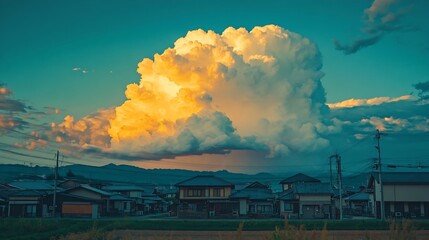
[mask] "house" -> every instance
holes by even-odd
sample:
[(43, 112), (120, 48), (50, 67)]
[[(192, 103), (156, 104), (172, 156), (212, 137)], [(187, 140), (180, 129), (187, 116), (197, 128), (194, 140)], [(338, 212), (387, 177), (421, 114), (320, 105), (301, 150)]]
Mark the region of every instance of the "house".
[(344, 209), (345, 213), (349, 215), (356, 216), (373, 216), (373, 213), (372, 202), (370, 202), (370, 193), (368, 192), (360, 192), (353, 194), (344, 198), (346, 207)]
[(8, 202), (9, 196), (13, 191), (14, 188), (10, 186), (5, 183), (0, 183), (0, 217), (7, 217), (8, 215)]
[(156, 213), (160, 213), (167, 212), (168, 210), (168, 202), (162, 198), (157, 195), (153, 193), (149, 194), (144, 194), (142, 197), (144, 205), (144, 213), (147, 214)]
[(5, 190), (0, 190), (0, 217), (4, 217), (7, 216), (8, 198), (7, 191)]
[(229, 200), (234, 185), (231, 183), (221, 178), (211, 175), (200, 175), (185, 180), (176, 184), (179, 189), (179, 202), (177, 214), (179, 218), (203, 218), (230, 217), (238, 215), (239, 205), (238, 201)]
[(144, 213), (145, 204), (144, 206), (144, 200), (142, 197), (145, 193), (148, 190), (142, 187), (134, 185), (107, 185), (102, 188), (103, 190), (114, 193), (120, 194), (125, 197), (127, 197), (130, 205), (128, 210), (124, 211), (132, 214), (143, 215)]
[[(49, 215), (49, 209), (47, 204), (43, 204), (43, 201), (47, 194), (46, 192), (33, 190), (16, 190), (11, 192), (9, 196), (8, 205), (8, 212), (7, 216), (12, 217), (45, 217)], [(50, 205), (52, 206), (52, 202)]]
[(285, 191), (289, 189), (293, 188), (294, 184), (299, 183), (320, 183), (321, 181), (317, 179), (306, 175), (301, 173), (298, 173), (281, 181), (280, 183), (282, 186), (282, 190)]
[(113, 194), (97, 188), (92, 187), (88, 185), (83, 184), (75, 187), (74, 188), (66, 189), (64, 192), (71, 195), (83, 197), (95, 200), (100, 203), (99, 208), (96, 210), (99, 215), (102, 216), (110, 215), (111, 211), (112, 213), (111, 207), (111, 203), (110, 199)]
[[(86, 218), (92, 218), (94, 219), (100, 217), (99, 209), (101, 209), (102, 201), (82, 196), (69, 194), (64, 192), (57, 192), (56, 196), (56, 202), (57, 210), (56, 212), (57, 216), (65, 217)], [(44, 197), (43, 203), (48, 205), (52, 205), (54, 196), (53, 197), (53, 192)]]
[(107, 185), (102, 188), (102, 190), (106, 190), (104, 191), (119, 193), (130, 198), (140, 198), (145, 193), (145, 189), (143, 187), (132, 185)]
[(123, 195), (119, 194), (114, 194), (110, 196), (110, 204), (109, 215), (113, 215), (118, 216), (128, 215), (132, 213), (131, 208), (133, 201), (132, 199)]
[(10, 188), (8, 196), (8, 211), (7, 215), (15, 217), (46, 217), (51, 216), (52, 210), (53, 202), (48, 202), (45, 200), (48, 195), (53, 193), (54, 189), (53, 182), (45, 180), (34, 180), (23, 179), (19, 180), (15, 180), (6, 184)]
[(284, 191), (278, 196), (280, 214), (290, 218), (314, 219), (321, 218), (331, 218), (331, 203), (332, 191), (329, 183), (321, 183), (320, 180), (313, 178), (303, 174), (299, 173), (280, 182), (283, 186)]
[(238, 191), (232, 193), (230, 197), (231, 199), (235, 199), (239, 201), (239, 215), (243, 217), (245, 216), (250, 217), (273, 217), (276, 213), (275, 202), (276, 196), (268, 186), (263, 184), (259, 182), (254, 182)]
[(170, 189), (165, 189), (159, 190), (159, 192), (161, 196), (162, 197), (166, 199), (172, 200), (170, 199), (175, 199), (178, 192), (178, 189), (174, 188), (168, 188)]
[[(402, 218), (402, 217), (411, 218), (429, 218), (429, 172), (382, 172), (382, 178), (385, 213), (385, 217)], [(368, 185), (368, 188), (373, 190), (373, 201), (372, 205), (377, 218), (380, 218), (381, 214), (380, 201), (381, 203), (381, 190), (379, 178), (377, 173), (373, 173), (370, 177)]]

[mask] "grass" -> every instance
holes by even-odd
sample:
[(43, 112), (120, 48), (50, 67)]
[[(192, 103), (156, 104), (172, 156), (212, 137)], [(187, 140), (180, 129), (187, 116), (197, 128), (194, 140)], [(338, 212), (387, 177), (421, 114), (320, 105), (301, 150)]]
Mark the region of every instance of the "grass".
[(265, 220), (223, 221), (175, 220), (144, 220), (140, 221), (122, 220), (101, 220), (97, 221), (89, 220), (42, 219), (14, 219), (9, 218), (0, 220), (0, 239), (21, 240), (31, 240), (48, 239), (52, 240), (61, 239), (77, 239), (81, 240), (88, 239), (108, 239), (109, 232), (120, 230), (160, 230), (171, 231), (175, 230), (182, 231), (234, 231), (236, 240), (243, 239), (243, 231), (273, 231), (269, 239), (277, 240), (304, 239), (327, 239), (326, 233), (331, 230), (363, 230), (362, 232), (370, 230), (388, 230), (390, 239), (395, 240), (416, 239), (412, 238), (416, 230), (429, 230), (429, 221), (413, 221), (385, 222), (377, 220), (356, 220), (334, 221), (299, 221)]

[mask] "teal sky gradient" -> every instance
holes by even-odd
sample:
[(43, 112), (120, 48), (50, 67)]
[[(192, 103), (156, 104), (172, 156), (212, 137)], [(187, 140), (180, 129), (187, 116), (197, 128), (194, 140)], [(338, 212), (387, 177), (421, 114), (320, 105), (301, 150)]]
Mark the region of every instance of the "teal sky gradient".
[[(199, 29), (210, 30), (220, 34), (228, 27), (252, 29), (256, 26), (274, 24), (309, 39), (317, 45), (322, 55), (324, 76), (321, 81), (326, 92), (327, 103), (335, 103), (350, 99), (367, 99), (384, 96), (394, 98), (410, 94), (417, 98), (417, 92), (413, 85), (429, 81), (429, 27), (428, 22), (429, 0), (403, 1), (405, 5), (412, 6), (400, 20), (409, 27), (402, 31), (386, 32), (379, 42), (348, 55), (335, 49), (334, 39), (348, 45), (365, 35), (362, 31), (365, 27), (364, 11), (372, 5), (372, 0), (272, 0), (256, 1), (221, 0), (215, 1), (189, 0), (176, 1), (160, 0), (155, 1), (139, 0), (44, 0), (40, 1), (26, 0), (0, 0), (0, 81), (13, 91), (13, 97), (38, 110), (48, 107), (61, 109), (58, 116), (49, 116), (49, 121), (61, 122), (66, 115), (72, 115), (78, 119), (102, 109), (119, 107), (126, 99), (124, 94), (127, 84), (139, 82), (140, 76), (136, 71), (138, 63), (145, 58), (153, 59), (154, 54), (160, 54), (173, 45), (176, 40), (185, 36), (188, 31)], [(425, 155), (424, 142), (419, 145), (417, 156)], [(425, 118), (424, 107), (419, 107)]]
[[(336, 102), (351, 98), (369, 98), (381, 96), (397, 97), (412, 92), (412, 84), (428, 80), (429, 70), (428, 30), (424, 23), (424, 9), (419, 8), (409, 21), (417, 27), (415, 31), (389, 34), (378, 43), (352, 55), (345, 55), (334, 49), (333, 40), (338, 39), (344, 42), (350, 42), (359, 35), (359, 29), (363, 27), (363, 11), (370, 6), (371, 1), (245, 1), (178, 1), (1, 1), (0, 32), (0, 80), (14, 90), (15, 97), (35, 106), (54, 106), (78, 116), (86, 115), (98, 109), (115, 106), (123, 102), (125, 86), (130, 83), (139, 81), (139, 75), (135, 72), (137, 63), (146, 57), (153, 58), (154, 53), (161, 53), (189, 30), (199, 29), (210, 30), (220, 33), (229, 26), (244, 27), (249, 30), (256, 26), (275, 24), (308, 38), (317, 44), (323, 56), (325, 78), (321, 79), (326, 91), (328, 102)], [(76, 67), (86, 70), (87, 74), (71, 70)], [(429, 10), (426, 1), (417, 1)]]

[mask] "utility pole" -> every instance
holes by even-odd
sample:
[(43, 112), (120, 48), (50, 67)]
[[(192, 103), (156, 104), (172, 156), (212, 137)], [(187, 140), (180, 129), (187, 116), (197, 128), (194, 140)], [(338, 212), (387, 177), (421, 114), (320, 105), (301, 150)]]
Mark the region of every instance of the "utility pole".
[(377, 140), (377, 144), (376, 148), (378, 152), (378, 161), (377, 165), (379, 178), (380, 190), (380, 212), (381, 216), (380, 218), (381, 220), (385, 220), (385, 215), (384, 196), (383, 190), (382, 175), (381, 154), (380, 143), (380, 138), (382, 134), (377, 128), (375, 137)]
[(54, 173), (54, 185), (53, 202), (53, 217), (57, 216), (56, 215), (56, 200), (57, 186), (58, 170), (59, 155), (59, 151), (57, 149), (56, 158), (56, 165)]
[(330, 163), (330, 181), (331, 191), (333, 188), (333, 183), (332, 168), (332, 155), (329, 159)]
[[(343, 220), (343, 216), (342, 199), (342, 180), (341, 161), (341, 156), (336, 153), (336, 154), (330, 156), (330, 160), (332, 160), (332, 158), (335, 158), (336, 160), (337, 174), (337, 178), (339, 190), (339, 204), (340, 216), (340, 220)], [(332, 182), (332, 169), (331, 171), (331, 184)]]

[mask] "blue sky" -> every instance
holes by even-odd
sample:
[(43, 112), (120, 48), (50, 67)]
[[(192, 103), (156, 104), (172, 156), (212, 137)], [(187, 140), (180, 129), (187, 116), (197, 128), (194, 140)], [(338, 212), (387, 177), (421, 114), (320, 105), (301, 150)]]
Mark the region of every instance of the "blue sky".
[[(162, 54), (167, 48), (173, 48), (176, 40), (186, 36), (187, 32), (200, 29), (220, 34), (229, 27), (237, 29), (243, 27), (249, 32), (256, 26), (275, 25), (309, 39), (320, 51), (323, 77), (319, 79), (326, 94), (326, 103), (337, 103), (350, 99), (372, 99), (382, 97), (391, 99), (408, 96), (421, 113), (422, 123), (427, 125), (427, 105), (417, 104), (419, 90), (413, 85), (429, 81), (429, 28), (426, 21), (429, 3), (423, 0), (411, 1), (369, 1), (364, 0), (296, 1), (127, 1), (12, 1), (2, 0), (0, 7), (0, 82), (13, 93), (6, 97), (23, 103), (28, 107), (27, 112), (44, 112), (47, 107), (59, 110), (59, 114), (48, 114), (31, 123), (47, 126), (52, 122), (60, 124), (66, 115), (73, 116), (75, 120), (94, 115), (102, 109), (113, 109), (123, 104), (126, 99), (125, 92), (128, 84), (139, 83), (141, 76), (136, 72), (137, 64), (145, 58), (154, 59), (154, 54)], [(228, 167), (231, 159), (240, 158), (241, 154), (216, 154), (216, 151), (250, 149), (259, 153), (259, 147), (253, 146), (263, 143), (261, 158), (267, 159), (261, 165), (270, 170), (286, 157), (270, 158), (266, 139), (254, 143), (244, 142), (245, 136), (239, 132), (240, 144), (229, 142), (207, 148), (199, 148), (194, 154), (191, 149), (181, 152), (165, 149), (169, 154), (158, 157), (147, 167), (181, 167), (198, 166), (198, 161), (203, 161), (198, 169), (214, 169), (205, 159), (207, 155), (215, 158), (222, 157), (222, 167), (232, 170), (255, 171), (242, 164), (240, 168)], [(381, 116), (371, 111), (369, 106), (356, 106), (352, 109), (330, 110), (334, 115), (338, 112), (351, 115), (348, 111), (360, 112), (359, 118), (352, 121), (357, 124), (372, 117), (408, 120), (413, 123), (403, 125), (397, 132), (411, 134), (407, 129), (415, 129), (413, 108), (407, 105), (402, 112), (394, 110)], [(333, 140), (343, 134), (321, 134), (331, 143), (306, 155), (308, 159), (337, 150), (347, 149), (355, 144), (353, 139)], [(334, 41), (338, 41), (342, 46), (351, 45), (356, 40), (378, 37), (377, 42), (348, 54), (335, 48)], [(341, 132), (348, 137), (364, 133), (345, 127)], [(370, 22), (367, 10), (372, 6), (378, 7), (375, 12), (376, 22)], [(104, 158), (99, 163), (114, 162), (123, 163), (123, 158), (116, 159), (110, 155), (108, 159)], [(27, 133), (34, 131), (30, 123), (18, 130)], [(3, 141), (11, 143), (17, 140), (5, 132)], [(69, 159), (93, 159), (92, 155), (83, 154)], [(391, 101), (382, 103), (386, 110), (398, 102)], [(240, 129), (232, 116), (224, 115), (232, 121), (232, 127)], [(149, 157), (145, 156), (145, 161), (125, 162), (141, 166)], [(179, 164), (163, 165), (159, 159), (165, 158), (164, 162), (175, 162)], [(42, 131), (40, 135), (45, 139), (54, 136)], [(421, 149), (416, 152), (416, 157), (429, 153)], [(114, 150), (98, 149), (94, 152), (110, 153)], [(259, 160), (251, 159), (248, 166), (257, 165)], [(342, 126), (348, 121), (345, 116), (341, 116)], [(426, 130), (416, 131), (412, 134), (426, 134)], [(53, 150), (57, 146), (49, 146), (45, 151)], [(393, 126), (385, 130), (396, 132)], [(295, 147), (286, 144), (293, 152)], [(402, 117), (403, 111), (410, 114)], [(386, 7), (382, 2), (390, 2)], [(327, 116), (330, 122), (333, 116)], [(275, 139), (284, 137), (275, 135)], [(351, 141), (349, 147), (345, 142)], [(373, 154), (369, 148), (368, 155)]]

